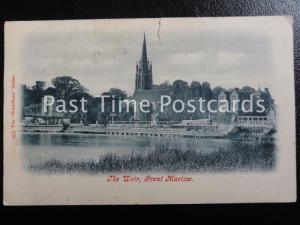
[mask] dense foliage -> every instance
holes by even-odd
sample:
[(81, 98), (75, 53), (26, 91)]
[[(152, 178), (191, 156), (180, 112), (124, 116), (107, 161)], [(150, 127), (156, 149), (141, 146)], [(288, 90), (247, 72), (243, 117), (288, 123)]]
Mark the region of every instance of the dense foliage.
[[(52, 79), (51, 86), (46, 87), (45, 82), (43, 81), (36, 81), (34, 86), (30, 87), (25, 85), (22, 86), (23, 94), (23, 102), (24, 106), (28, 106), (31, 104), (40, 104), (43, 96), (48, 95), (54, 96), (57, 99), (62, 99), (68, 102), (72, 99), (78, 100), (78, 104), (80, 104), (79, 100), (83, 97), (88, 100), (87, 109), (87, 114), (80, 111), (76, 113), (66, 113), (66, 118), (70, 118), (72, 122), (78, 122), (82, 121), (86, 124), (93, 123), (97, 123), (95, 122), (106, 124), (113, 118), (115, 120), (128, 120), (132, 117), (133, 112), (128, 113), (124, 112), (119, 113), (118, 107), (116, 109), (116, 113), (112, 114), (112, 99), (107, 98), (104, 103), (105, 105), (105, 110), (102, 114), (100, 108), (101, 102), (100, 98), (90, 95), (87, 89), (77, 80), (69, 76), (62, 76)], [(211, 89), (211, 85), (205, 81), (202, 84), (198, 81), (193, 81), (189, 84), (188, 82), (181, 80), (176, 80), (171, 84), (167, 81), (156, 86), (156, 89), (165, 89), (169, 90), (169, 95), (174, 99), (180, 99), (186, 102), (190, 99), (197, 99), (201, 98), (207, 101), (218, 97), (221, 91), (226, 91), (226, 89), (221, 86), (217, 86)], [(176, 113), (170, 109), (163, 113), (159, 114), (157, 118), (162, 121), (171, 119), (174, 120), (190, 119), (191, 115), (185, 111), (181, 113)], [(116, 104), (116, 108), (119, 105), (118, 102), (123, 99), (130, 98), (126, 92), (117, 88), (112, 88), (100, 94), (105, 95), (115, 96)], [(267, 105), (270, 105), (272, 100), (268, 88), (261, 92), (263, 97)], [(192, 114), (192, 119), (205, 118), (208, 116), (198, 111)], [(247, 92), (255, 92), (254, 88), (247, 86), (240, 89), (236, 88), (234, 89)]]

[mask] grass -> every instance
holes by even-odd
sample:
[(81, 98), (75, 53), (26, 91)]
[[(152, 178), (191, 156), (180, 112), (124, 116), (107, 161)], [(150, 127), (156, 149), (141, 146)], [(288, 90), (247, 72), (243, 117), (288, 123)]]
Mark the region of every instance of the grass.
[(38, 163), (29, 165), (29, 169), (33, 171), (52, 173), (86, 173), (93, 174), (111, 172), (144, 172), (153, 171), (176, 172), (193, 172), (208, 171), (212, 172), (229, 171), (270, 170), (275, 167), (275, 145), (270, 143), (260, 144), (253, 144), (237, 142), (228, 149), (220, 148), (216, 151), (208, 153), (199, 152), (195, 150), (195, 146), (188, 146), (188, 150), (182, 150), (181, 146), (172, 145), (169, 143), (158, 143), (154, 150), (142, 154), (120, 155), (111, 153), (100, 156), (98, 160), (94, 160), (82, 162), (64, 162), (57, 160), (50, 160), (42, 163)]

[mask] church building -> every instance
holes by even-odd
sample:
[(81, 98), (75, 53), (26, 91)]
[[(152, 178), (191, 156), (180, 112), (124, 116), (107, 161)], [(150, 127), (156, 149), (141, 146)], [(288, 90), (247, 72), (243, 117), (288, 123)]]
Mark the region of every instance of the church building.
[(140, 121), (152, 121), (154, 124), (158, 115), (158, 110), (157, 110), (160, 106), (160, 101), (161, 95), (168, 95), (171, 90), (165, 89), (158, 89), (156, 85), (153, 85), (152, 63), (149, 59), (147, 53), (146, 38), (144, 33), (141, 57), (136, 65), (135, 88), (134, 95), (133, 93), (132, 99), (136, 101), (137, 105), (137, 109), (139, 110), (139, 105), (142, 100), (147, 99), (151, 104), (150, 113), (143, 113), (138, 110), (137, 111), (134, 116), (134, 119)]

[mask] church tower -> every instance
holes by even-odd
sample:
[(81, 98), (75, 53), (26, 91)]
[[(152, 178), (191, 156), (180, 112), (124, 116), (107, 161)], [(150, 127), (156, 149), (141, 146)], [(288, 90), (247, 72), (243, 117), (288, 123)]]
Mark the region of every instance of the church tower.
[(135, 91), (144, 90), (151, 90), (153, 81), (152, 78), (152, 64), (148, 59), (147, 54), (146, 41), (145, 34), (144, 32), (144, 37), (142, 50), (142, 54), (136, 66), (136, 74), (135, 87)]

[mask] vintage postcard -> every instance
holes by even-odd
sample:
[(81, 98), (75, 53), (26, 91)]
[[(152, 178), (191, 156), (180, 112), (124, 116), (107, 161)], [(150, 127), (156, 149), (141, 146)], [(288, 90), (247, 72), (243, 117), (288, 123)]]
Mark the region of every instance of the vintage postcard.
[(295, 117), (293, 58), (293, 19), (288, 16), (266, 17), (186, 18), (126, 19), (5, 22), (4, 126), (4, 205), (137, 204), (249, 203), (254, 202), (292, 202), (296, 200)]

